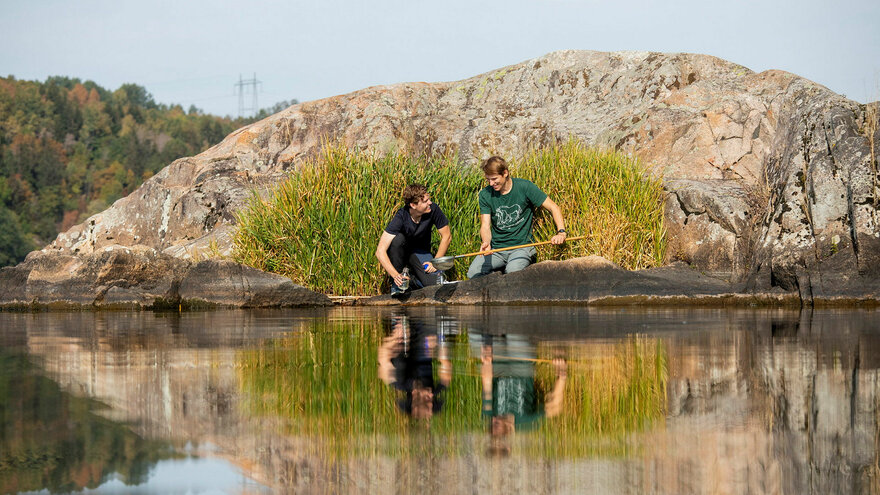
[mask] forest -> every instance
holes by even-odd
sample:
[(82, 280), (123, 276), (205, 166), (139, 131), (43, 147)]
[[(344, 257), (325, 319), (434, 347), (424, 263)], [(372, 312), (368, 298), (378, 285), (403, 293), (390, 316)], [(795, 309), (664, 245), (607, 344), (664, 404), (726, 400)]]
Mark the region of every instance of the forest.
[(17, 264), (31, 251), (43, 247), (64, 231), (106, 208), (116, 200), (130, 193), (146, 180), (177, 158), (194, 155), (219, 142), (232, 131), (294, 104), (296, 100), (280, 102), (250, 118), (220, 117), (206, 114), (193, 105), (186, 112), (181, 106), (156, 103), (147, 89), (136, 84), (124, 84), (112, 92), (91, 81), (61, 76), (48, 77), (44, 82), (19, 80), (9, 76), (0, 80), (0, 267)]

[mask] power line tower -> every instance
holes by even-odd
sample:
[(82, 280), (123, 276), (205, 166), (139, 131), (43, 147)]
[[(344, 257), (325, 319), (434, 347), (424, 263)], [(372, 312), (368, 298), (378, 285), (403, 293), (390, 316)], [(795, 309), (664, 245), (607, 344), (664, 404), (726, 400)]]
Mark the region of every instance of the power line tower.
[[(239, 82), (234, 85), (236, 92), (239, 97), (239, 103), (238, 116), (240, 117), (244, 116), (245, 112), (252, 112), (255, 114), (259, 111), (258, 100), (258, 86), (263, 83), (257, 80), (255, 73), (252, 79), (244, 80), (240, 74)], [(245, 95), (249, 86), (252, 97), (252, 106), (248, 107), (245, 106)]]

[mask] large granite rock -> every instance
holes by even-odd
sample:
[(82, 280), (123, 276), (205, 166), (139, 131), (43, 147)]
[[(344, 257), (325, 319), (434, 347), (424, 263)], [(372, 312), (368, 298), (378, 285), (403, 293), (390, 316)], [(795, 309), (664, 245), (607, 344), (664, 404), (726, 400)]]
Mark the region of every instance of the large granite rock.
[(232, 262), (208, 260), (196, 263), (164, 254), (143, 246), (132, 247), (109, 246), (90, 254), (81, 256), (58, 253), (33, 252), (18, 266), (0, 269), (0, 308), (115, 308), (160, 309), (187, 307), (282, 307), (331, 305), (328, 297), (294, 284), (289, 278), (264, 272)]
[(876, 278), (880, 248), (878, 170), (873, 146), (879, 139), (876, 107), (862, 106), (806, 79), (782, 71), (752, 72), (747, 68), (706, 55), (638, 52), (615, 53), (564, 50), (457, 82), (400, 84), (372, 87), (344, 95), (299, 104), (236, 132), (198, 156), (177, 160), (108, 209), (63, 233), (45, 250), (84, 256), (110, 245), (146, 246), (176, 257), (187, 259), (215, 241), (222, 254), (230, 252), (235, 212), (243, 206), (250, 190), (270, 185), (320, 151), (327, 140), (381, 152), (394, 149), (428, 153), (456, 152), (463, 162), (476, 162), (494, 152), (513, 157), (527, 146), (575, 136), (590, 145), (615, 148), (637, 156), (663, 179), (667, 191), (666, 218), (669, 235), (668, 261), (680, 260), (762, 291), (776, 286), (808, 298), (854, 287)]

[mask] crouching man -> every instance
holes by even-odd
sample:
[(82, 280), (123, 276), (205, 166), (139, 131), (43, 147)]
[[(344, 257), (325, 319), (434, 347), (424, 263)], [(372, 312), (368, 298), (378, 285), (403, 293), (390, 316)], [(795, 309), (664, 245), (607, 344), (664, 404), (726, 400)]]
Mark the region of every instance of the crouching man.
[[(392, 281), (391, 292), (393, 297), (405, 291), (400, 288), (404, 283), (403, 269), (407, 268), (418, 288), (437, 284), (439, 271), (430, 263), (431, 259), (444, 256), (451, 241), (451, 232), (447, 218), (439, 206), (433, 204), (425, 186), (418, 184), (411, 184), (405, 188), (403, 194), (404, 206), (395, 214), (382, 233), (375, 254), (381, 265)], [(431, 255), (431, 240), (432, 228), (436, 228), (440, 236), (439, 245), (435, 255)]]

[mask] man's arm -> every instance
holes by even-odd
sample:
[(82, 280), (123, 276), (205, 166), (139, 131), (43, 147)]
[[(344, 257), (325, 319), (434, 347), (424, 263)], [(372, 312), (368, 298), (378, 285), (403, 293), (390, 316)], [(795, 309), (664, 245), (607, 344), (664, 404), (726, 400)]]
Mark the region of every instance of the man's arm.
[(491, 410), (492, 388), (492, 383), (493, 373), (492, 368), (493, 350), (491, 346), (484, 344), (481, 348), (481, 370), (482, 396), (483, 408), (486, 409)]
[(556, 372), (556, 381), (552, 390), (545, 398), (545, 415), (549, 418), (557, 415), (563, 410), (563, 400), (565, 384), (567, 380), (567, 364), (563, 359), (557, 358), (552, 361)]
[(390, 386), (397, 380), (393, 374), (394, 368), (391, 362), (392, 355), (396, 353), (402, 345), (404, 332), (403, 328), (404, 324), (402, 319), (394, 323), (392, 330), (392, 334), (383, 339), (382, 343), (378, 348), (377, 356), (378, 364), (378, 375), (381, 380)]
[(449, 358), (449, 351), (448, 346), (444, 344), (445, 345), (438, 345), (438, 352), (439, 370), (438, 375), (439, 381), (444, 387), (448, 387), (450, 385), (452, 377), (452, 364)]
[[(434, 257), (439, 258), (445, 255), (449, 246), (451, 242), (451, 228), (447, 225), (437, 230), (441, 238), (438, 248)], [(428, 263), (428, 267), (425, 271), (428, 273), (432, 273), (437, 271), (433, 264)]]
[(393, 278), (395, 283), (399, 286), (403, 283), (403, 279), (400, 273), (393, 266), (387, 253), (389, 247), (395, 236), (387, 232), (383, 231), (376, 249), (375, 255), (383, 269), (384, 269), (389, 276)]
[(480, 247), (480, 251), (490, 250), (491, 246), (492, 233), (491, 230), (491, 214), (481, 214), (481, 220), (480, 235), (482, 243)]
[[(565, 230), (565, 224), (561, 210), (557, 204), (547, 197), (541, 205), (544, 208), (550, 211), (555, 225), (556, 225), (557, 230)], [(560, 244), (564, 243), (567, 236), (566, 232), (558, 233), (551, 238), (551, 244)]]

